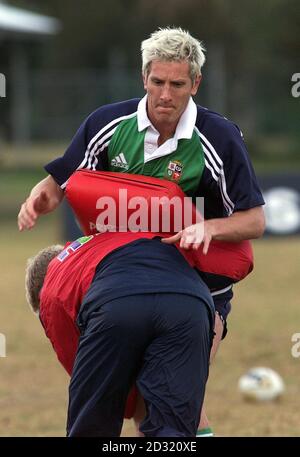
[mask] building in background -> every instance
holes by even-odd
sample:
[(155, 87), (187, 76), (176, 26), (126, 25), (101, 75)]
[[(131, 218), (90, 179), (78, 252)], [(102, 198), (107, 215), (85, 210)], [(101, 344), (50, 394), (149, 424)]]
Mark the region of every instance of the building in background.
[[(58, 33), (61, 28), (61, 23), (57, 19), (11, 6), (0, 0), (0, 72), (6, 76), (6, 95), (5, 106), (1, 107), (0, 137), (9, 138), (14, 142), (27, 142), (30, 138), (30, 134), (31, 104), (29, 90), (29, 77), (28, 63), (30, 48), (36, 44), (43, 46), (43, 40)], [(3, 98), (0, 103), (4, 105)]]

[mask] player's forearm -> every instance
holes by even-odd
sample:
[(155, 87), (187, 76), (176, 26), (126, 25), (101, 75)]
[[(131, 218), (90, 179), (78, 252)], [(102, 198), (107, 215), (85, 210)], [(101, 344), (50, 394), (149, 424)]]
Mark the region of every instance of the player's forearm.
[(50, 175), (41, 181), (35, 186), (33, 188), (30, 193), (30, 197), (33, 198), (39, 196), (43, 192), (45, 192), (48, 198), (46, 207), (41, 211), (41, 214), (45, 214), (52, 211), (59, 205), (63, 198), (64, 194), (63, 190), (60, 187)]
[(211, 219), (205, 222), (209, 227), (212, 233), (212, 238), (218, 240), (238, 242), (247, 239), (251, 239), (260, 238), (263, 234), (265, 227), (265, 219), (262, 207), (256, 207), (245, 211), (239, 211), (226, 218)]
[(18, 226), (20, 231), (32, 229), (35, 225), (39, 216), (46, 214), (54, 210), (60, 203), (64, 195), (62, 190), (56, 183), (52, 177), (48, 176), (36, 185), (32, 190), (29, 196), (21, 206), (18, 216)]

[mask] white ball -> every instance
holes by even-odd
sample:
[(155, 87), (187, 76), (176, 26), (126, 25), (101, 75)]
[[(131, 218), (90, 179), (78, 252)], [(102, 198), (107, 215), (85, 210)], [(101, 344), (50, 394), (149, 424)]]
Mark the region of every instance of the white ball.
[(258, 401), (266, 401), (273, 400), (277, 398), (282, 395), (285, 389), (284, 383), (281, 377), (273, 370), (269, 368), (261, 367), (255, 367), (250, 370), (244, 375), (240, 378), (238, 383), (238, 387), (240, 391), (246, 399)]

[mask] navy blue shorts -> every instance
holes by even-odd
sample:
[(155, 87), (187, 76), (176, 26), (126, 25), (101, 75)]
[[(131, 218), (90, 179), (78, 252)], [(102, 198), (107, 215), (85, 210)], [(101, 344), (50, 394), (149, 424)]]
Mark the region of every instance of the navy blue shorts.
[(146, 405), (146, 416), (140, 427), (141, 432), (148, 436), (195, 436), (202, 406), (208, 373), (210, 352), (214, 326), (208, 306), (199, 298), (183, 294), (162, 293), (128, 296), (113, 300), (102, 305), (95, 312), (95, 303), (91, 308), (90, 314), (85, 307), (85, 321), (78, 320), (82, 331), (69, 390), (69, 402), (67, 432), (68, 436), (85, 436), (108, 437), (119, 436), (122, 428), (126, 399), (131, 387), (135, 381)]
[(228, 315), (231, 310), (231, 304), (230, 300), (232, 299), (233, 295), (232, 286), (225, 291), (221, 293), (218, 292), (212, 293), (212, 296), (216, 312), (219, 316), (220, 317), (223, 324), (223, 328), (222, 339), (224, 339), (227, 334), (228, 330), (227, 323), (227, 319)]

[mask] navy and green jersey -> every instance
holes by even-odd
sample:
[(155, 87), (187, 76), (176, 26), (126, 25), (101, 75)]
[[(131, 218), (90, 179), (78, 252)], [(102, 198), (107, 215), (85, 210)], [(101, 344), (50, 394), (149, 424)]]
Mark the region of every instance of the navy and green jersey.
[(187, 195), (204, 197), (206, 218), (227, 216), (236, 211), (249, 209), (264, 203), (240, 130), (236, 125), (218, 114), (196, 105), (191, 98), (177, 126), (174, 136), (158, 147), (159, 134), (147, 117), (146, 104), (147, 97), (140, 99), (134, 99), (101, 107), (91, 114), (82, 124), (64, 155), (45, 166), (45, 170), (52, 175), (56, 182), (64, 189), (71, 174), (78, 169), (101, 170), (146, 175), (171, 180), (177, 183)]

